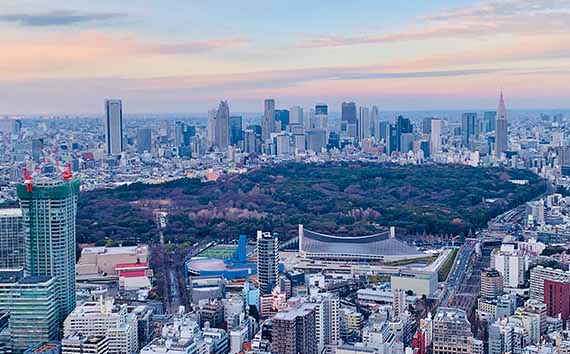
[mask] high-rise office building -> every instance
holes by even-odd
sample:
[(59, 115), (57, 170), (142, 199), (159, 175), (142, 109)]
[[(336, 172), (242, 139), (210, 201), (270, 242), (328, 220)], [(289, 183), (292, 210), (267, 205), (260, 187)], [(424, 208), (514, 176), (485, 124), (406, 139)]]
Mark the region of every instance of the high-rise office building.
[(123, 120), (122, 101), (115, 99), (107, 99), (105, 102), (105, 122), (104, 127), (105, 131), (106, 153), (109, 155), (120, 155), (123, 151)]
[(433, 321), (433, 354), (458, 354), (473, 353), (470, 343), (473, 339), (471, 331), (471, 326), (468, 320), (465, 312), (463, 309), (439, 307)]
[(18, 119), (16, 119), (12, 121), (11, 128), (11, 133), (15, 135), (16, 135), (20, 134), (22, 127), (22, 121)]
[(387, 132), (386, 151), (388, 155), (396, 151), (398, 151), (400, 144), (400, 137), (398, 134), (398, 129), (397, 125), (389, 124), (388, 124), (387, 128)]
[(422, 124), (422, 133), (425, 134), (431, 134), (431, 128), (432, 124), (431, 123), (434, 118), (432, 117), (427, 117), (423, 119)]
[(324, 104), (317, 104), (315, 107), (315, 112), (313, 126), (318, 129), (328, 130), (328, 105)]
[(283, 109), (278, 109), (280, 110), (275, 110), (275, 121), (280, 131), (286, 130), (286, 127), (289, 125), (290, 121), (290, 114), (289, 110)]
[(304, 126), (304, 119), (303, 108), (299, 106), (294, 106), (290, 108), (290, 124), (298, 124), (302, 126)]
[(401, 140), (402, 134), (411, 133), (413, 133), (413, 127), (409, 119), (402, 116), (397, 116), (396, 127), (397, 139), (396, 143), (397, 145), (395, 150), (402, 151), (401, 144)]
[(371, 134), (378, 139), (379, 131), (380, 118), (380, 114), (379, 107), (375, 105), (373, 106), (372, 106), (370, 118), (371, 122)]
[(179, 121), (175, 123), (174, 144), (177, 148), (184, 145), (184, 135), (186, 128), (186, 124), (183, 122)]
[(433, 155), (441, 151), (441, 142), (442, 124), (442, 120), (440, 119), (431, 119), (430, 122), (431, 125), (430, 130), (430, 154)]
[(506, 109), (502, 91), (500, 94), (500, 99), (496, 114), (495, 127), (496, 132), (495, 145), (495, 153), (496, 157), (501, 157), (502, 154), (508, 150), (508, 143), (507, 118)]
[(10, 315), (9, 323), (12, 346), (13, 353), (22, 353), (31, 346), (37, 344), (57, 339), (59, 331), (57, 291), (57, 282), (56, 278), (41, 276), (30, 276), (22, 279), (11, 285), (11, 290), (9, 299)]
[(227, 101), (221, 101), (218, 109), (216, 113), (215, 122), (215, 144), (219, 150), (223, 151), (227, 149), (230, 144), (230, 138), (229, 121), (230, 115), (229, 106)]
[(470, 146), (473, 142), (473, 138), (476, 133), (476, 127), (477, 113), (463, 113), (462, 118), (462, 124), (461, 129), (462, 137), (462, 141), (465, 146)]
[(208, 111), (207, 131), (208, 143), (211, 146), (216, 144), (215, 138), (216, 132), (216, 113), (217, 113), (216, 109), (212, 109)]
[(484, 120), (486, 123), (486, 131), (489, 132), (495, 131), (496, 127), (496, 118), (497, 112), (495, 111), (486, 111), (488, 112), (484, 112)]
[(305, 131), (306, 148), (316, 153), (320, 153), (323, 148), (327, 146), (327, 140), (326, 131), (323, 129), (310, 129)]
[(357, 120), (357, 111), (356, 104), (353, 102), (344, 102), (342, 103), (341, 112), (341, 120), (352, 124), (356, 124)]
[(149, 128), (139, 128), (137, 131), (137, 137), (136, 141), (137, 147), (137, 152), (140, 153), (149, 152), (151, 151), (152, 141), (152, 136), (151, 129)]
[(277, 354), (316, 354), (318, 351), (318, 346), (315, 340), (316, 336), (315, 329), (316, 329), (315, 318), (315, 305), (305, 303), (284, 312), (280, 312), (273, 317), (272, 340), (271, 352)]
[(370, 111), (368, 107), (359, 107), (358, 124), (357, 123), (358, 131), (358, 140), (362, 141), (371, 137), (372, 126), (370, 116)]
[(324, 104), (319, 104), (315, 105), (315, 115), (328, 115), (328, 105)]
[(242, 116), (232, 116), (229, 118), (230, 140), (230, 144), (235, 146), (236, 145), (241, 141), (243, 140)]
[(260, 292), (261, 295), (271, 294), (272, 289), (277, 285), (278, 277), (279, 251), (278, 249), (279, 245), (277, 236), (269, 232), (257, 231), (257, 274)]
[(25, 262), (25, 237), (24, 222), (21, 209), (0, 209), (0, 269), (10, 269), (23, 267)]
[(271, 137), (271, 133), (275, 132), (275, 99), (266, 99), (264, 102), (264, 115), (262, 121), (262, 139), (264, 142)]
[(309, 110), (305, 112), (304, 124), (304, 128), (307, 129), (313, 129), (315, 126), (315, 113), (314, 109), (309, 109)]
[(45, 276), (55, 278), (58, 307), (58, 317), (61, 324), (68, 314), (75, 308), (76, 302), (75, 294), (76, 290), (75, 264), (76, 260), (76, 225), (77, 203), (80, 186), (79, 180), (73, 177), (67, 169), (62, 180), (43, 178), (35, 180), (28, 178), (22, 183), (17, 185), (17, 193), (27, 229), (25, 240), (26, 255), (25, 264), (25, 269), (28, 275)]

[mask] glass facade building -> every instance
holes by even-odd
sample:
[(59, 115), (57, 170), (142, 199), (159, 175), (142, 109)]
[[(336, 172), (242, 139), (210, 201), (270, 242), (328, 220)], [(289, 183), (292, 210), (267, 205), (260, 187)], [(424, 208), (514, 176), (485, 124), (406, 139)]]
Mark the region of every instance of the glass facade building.
[(58, 317), (61, 324), (76, 305), (75, 293), (76, 289), (75, 274), (76, 250), (76, 226), (77, 200), (79, 192), (79, 180), (72, 178), (66, 180), (44, 179), (18, 184), (17, 191), (24, 219), (24, 223), (27, 230), (25, 240), (26, 257), (25, 262), (25, 270), (28, 275), (55, 277), (58, 308)]

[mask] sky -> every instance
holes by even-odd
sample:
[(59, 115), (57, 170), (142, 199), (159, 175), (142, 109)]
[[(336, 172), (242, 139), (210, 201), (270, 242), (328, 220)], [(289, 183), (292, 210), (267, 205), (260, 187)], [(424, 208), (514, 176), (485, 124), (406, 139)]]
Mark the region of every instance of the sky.
[(397, 1), (375, 0), (159, 0), (20, 0), (16, 1), (0, 0), (0, 114), (67, 114), (102, 113), (104, 98), (120, 98), (127, 113), (203, 112), (216, 107), (220, 99), (227, 99), (233, 112), (262, 112), (264, 98), (275, 98), (279, 109), (297, 105), (308, 107), (320, 102), (329, 103), (331, 111), (339, 111), (341, 102), (349, 99), (360, 105), (377, 105), (384, 110), (485, 109), (496, 107), (501, 88), (509, 108), (530, 109), (570, 109), (570, 0), (506, 0), (493, 2), (460, 0), (415, 0)]

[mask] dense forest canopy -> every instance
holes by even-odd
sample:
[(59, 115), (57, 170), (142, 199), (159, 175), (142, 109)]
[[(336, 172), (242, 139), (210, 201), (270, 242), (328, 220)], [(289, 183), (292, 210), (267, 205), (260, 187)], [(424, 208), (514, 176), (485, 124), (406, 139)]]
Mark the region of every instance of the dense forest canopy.
[[(103, 190), (84, 193), (80, 196), (78, 219), (78, 241), (103, 243), (112, 241), (125, 243), (142, 242), (158, 239), (155, 210), (168, 211), (168, 223), (164, 233), (166, 240), (173, 242), (192, 242), (205, 238), (232, 240), (240, 234), (253, 236), (258, 229), (275, 231), (285, 238), (294, 236), (299, 222), (312, 230), (336, 234), (359, 235), (376, 231), (380, 227), (396, 226), (401, 233), (465, 234), (470, 230), (484, 227), (491, 218), (544, 192), (547, 184), (530, 171), (445, 165), (402, 166), (373, 163), (346, 162), (317, 164), (287, 163), (257, 169), (245, 174), (229, 176), (215, 182), (204, 182), (194, 179), (182, 179), (159, 185), (134, 184), (111, 190)], [(514, 179), (528, 180), (529, 184), (521, 185), (508, 182)]]

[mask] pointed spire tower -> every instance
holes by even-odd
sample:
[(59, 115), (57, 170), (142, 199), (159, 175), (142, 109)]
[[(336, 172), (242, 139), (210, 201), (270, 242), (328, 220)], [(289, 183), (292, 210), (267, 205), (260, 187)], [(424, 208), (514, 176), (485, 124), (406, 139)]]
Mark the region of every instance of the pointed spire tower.
[(504, 152), (508, 150), (507, 124), (507, 118), (506, 111), (503, 94), (501, 89), (499, 104), (498, 105), (496, 117), (496, 126), (495, 149), (495, 157), (500, 158)]

